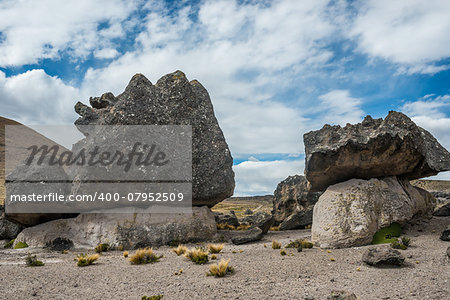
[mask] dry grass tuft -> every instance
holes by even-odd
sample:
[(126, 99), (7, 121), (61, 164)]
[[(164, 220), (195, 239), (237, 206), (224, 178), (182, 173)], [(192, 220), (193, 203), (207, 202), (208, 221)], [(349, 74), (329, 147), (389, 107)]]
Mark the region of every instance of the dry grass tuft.
[(188, 248), (182, 245), (178, 245), (176, 248), (172, 249), (173, 252), (177, 254), (177, 256), (179, 256), (186, 253), (187, 250), (188, 252)]
[(220, 230), (236, 230), (235, 226), (223, 223), (220, 223), (216, 225), (217, 229)]
[(272, 249), (280, 249), (281, 247), (281, 243), (275, 240), (273, 240), (272, 243)]
[(80, 254), (76, 257), (77, 265), (77, 266), (82, 267), (91, 265), (96, 261), (97, 261), (100, 256), (99, 254), (94, 254), (90, 255), (84, 254)]
[(219, 253), (223, 250), (224, 246), (224, 244), (208, 244), (208, 248), (210, 253), (215, 254), (215, 253)]
[(129, 254), (129, 252), (128, 251), (124, 251), (123, 254), (124, 257), (127, 258)]
[(231, 259), (225, 260), (222, 259), (219, 263), (220, 264), (214, 264), (210, 266), (210, 270), (209, 273), (207, 273), (208, 276), (223, 277), (227, 275), (227, 274), (231, 274), (235, 272), (234, 271), (233, 267), (229, 266), (230, 260)]
[(269, 228), (269, 231), (279, 231), (280, 227), (281, 226), (273, 226)]
[(153, 249), (151, 248), (146, 248), (144, 249), (138, 249), (133, 256), (131, 256), (129, 260), (130, 260), (131, 264), (137, 264), (135, 265), (142, 264), (146, 264), (150, 263), (152, 264), (159, 261), (159, 259), (163, 256), (157, 256), (157, 255), (153, 253)]
[(208, 262), (208, 254), (205, 250), (198, 248), (192, 248), (185, 253), (184, 256), (193, 262), (197, 264), (204, 264)]
[(252, 226), (247, 224), (241, 224), (243, 225), (239, 225), (236, 229), (237, 230), (247, 230)]
[(213, 260), (217, 259), (217, 255), (213, 254), (211, 256), (211, 260)]
[(106, 243), (101, 243), (97, 245), (94, 249), (96, 253), (99, 253), (106, 252), (110, 249), (110, 245)]

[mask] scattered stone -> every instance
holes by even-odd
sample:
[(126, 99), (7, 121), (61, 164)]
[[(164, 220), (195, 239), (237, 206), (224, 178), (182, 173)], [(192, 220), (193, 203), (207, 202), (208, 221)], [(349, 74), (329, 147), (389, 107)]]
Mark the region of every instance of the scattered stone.
[(227, 224), (232, 226), (237, 227), (240, 225), (239, 221), (234, 212), (235, 211), (231, 211), (227, 214), (219, 213), (214, 213), (215, 219), (217, 224)]
[(328, 187), (314, 207), (312, 231), (312, 242), (323, 248), (342, 248), (366, 245), (371, 242), (374, 234), (380, 229), (394, 223), (404, 224), (415, 217), (431, 214), (435, 206), (434, 198), (424, 190), (411, 186), (408, 180), (389, 177), (388, 178), (367, 180), (353, 179)]
[(295, 212), (284, 220), (280, 225), (279, 229), (282, 230), (287, 230), (302, 229), (306, 227), (307, 226), (312, 224), (313, 216), (313, 206), (311, 206), (307, 208), (307, 209)]
[(450, 225), (449, 225), (446, 230), (443, 231), (440, 237), (441, 240), (444, 241), (450, 241)]
[(450, 258), (450, 246), (448, 247), (446, 252), (448, 257)]
[(306, 178), (311, 184), (311, 191), (322, 191), (333, 184), (355, 178), (367, 179), (379, 177), (400, 176), (410, 180), (435, 175), (440, 172), (450, 170), (450, 153), (444, 148), (439, 143), (429, 132), (419, 127), (405, 115), (399, 112), (391, 111), (385, 119), (372, 119), (369, 115), (360, 123), (354, 125), (348, 124), (344, 127), (325, 125), (322, 129), (304, 134), (304, 141), (306, 158), (305, 167)]
[[(194, 80), (189, 82), (184, 73), (179, 71), (163, 76), (154, 86), (147, 78), (141, 74), (134, 75), (123, 93), (116, 97), (112, 93), (107, 93), (98, 98), (90, 98), (91, 108), (79, 102), (75, 106), (75, 111), (81, 116), (74, 124), (79, 125), (191, 125), (193, 134), (192, 141), (192, 188), (193, 196), (192, 204), (196, 206), (212, 206), (233, 194), (235, 184), (234, 179), (234, 173), (232, 169), (233, 160), (222, 131), (216, 119), (211, 101), (207, 91), (198, 81)], [(83, 174), (79, 174), (82, 179)]]
[(4, 216), (0, 216), (0, 240), (8, 240), (15, 239), (22, 229), (22, 228), (23, 227), (16, 223), (11, 221), (4, 218)]
[(347, 291), (339, 290), (335, 290), (337, 291), (332, 291), (330, 296), (327, 297), (327, 300), (356, 300), (358, 299), (355, 294)]
[(373, 247), (368, 249), (363, 255), (362, 261), (369, 265), (374, 266), (380, 266), (384, 265), (399, 266), (403, 265), (405, 259), (403, 255), (397, 250), (395, 250), (389, 247)]
[(443, 217), (448, 216), (450, 216), (450, 202), (449, 202), (435, 210), (433, 214), (435, 216)]
[(310, 192), (308, 182), (304, 176), (298, 175), (290, 176), (278, 184), (276, 189), (274, 192), (273, 211), (275, 223), (280, 225), (280, 230), (301, 229), (312, 224), (312, 209), (322, 193), (320, 192)]
[(261, 240), (264, 235), (263, 231), (259, 228), (257, 226), (249, 230), (237, 231), (232, 232), (233, 236), (231, 240), (233, 244), (238, 245), (247, 243)]
[(16, 237), (16, 242), (25, 242), (31, 247), (44, 247), (52, 244), (58, 237), (62, 240), (71, 240), (75, 248), (93, 248), (100, 243), (106, 243), (115, 248), (134, 249), (155, 246), (167, 245), (174, 242), (183, 243), (207, 241), (213, 239), (217, 231), (214, 216), (208, 207), (192, 207), (193, 214), (169, 214), (142, 212), (130, 214), (111, 213), (107, 214), (95, 213), (81, 214), (76, 218), (56, 220), (25, 229)]

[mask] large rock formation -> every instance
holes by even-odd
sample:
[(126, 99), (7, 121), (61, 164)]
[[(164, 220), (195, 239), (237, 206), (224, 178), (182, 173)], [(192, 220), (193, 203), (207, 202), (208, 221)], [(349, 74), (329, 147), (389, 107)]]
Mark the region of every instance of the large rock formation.
[(323, 248), (340, 248), (366, 245), (370, 243), (377, 230), (394, 222), (403, 224), (415, 217), (432, 213), (436, 200), (425, 190), (411, 186), (408, 180), (390, 177), (382, 179), (372, 179), (368, 180), (354, 179), (328, 187), (314, 207), (312, 230), (312, 241)]
[(189, 82), (183, 72), (178, 71), (164, 76), (154, 85), (141, 74), (134, 75), (124, 92), (116, 97), (110, 93), (103, 94), (101, 97), (91, 98), (90, 103), (92, 108), (78, 102), (75, 107), (76, 112), (81, 116), (74, 124), (78, 125), (192, 125), (192, 179), (193, 205), (199, 206), (206, 205), (210, 207), (233, 194), (234, 186), (234, 174), (232, 170), (232, 158), (223, 134), (215, 117), (212, 104), (207, 91), (198, 81), (194, 80)]
[(312, 223), (312, 210), (322, 192), (310, 192), (308, 182), (304, 176), (298, 175), (294, 176), (290, 176), (278, 184), (276, 190), (274, 191), (273, 208), (273, 213), (275, 222), (280, 224), (280, 230), (286, 230), (303, 228)]
[(151, 246), (158, 246), (173, 243), (199, 242), (213, 239), (217, 231), (214, 216), (207, 207), (193, 207), (193, 214), (151, 214), (147, 213), (125, 214), (114, 213), (110, 214), (81, 214), (76, 218), (56, 220), (25, 229), (18, 235), (15, 242), (25, 242), (31, 247), (43, 247), (56, 244), (54, 242), (63, 240), (77, 248), (92, 248), (101, 243), (107, 243), (115, 248), (121, 246), (125, 249), (133, 249)]
[(354, 125), (348, 124), (344, 127), (325, 125), (321, 130), (308, 132), (304, 136), (304, 141), (306, 156), (305, 172), (307, 180), (311, 183), (312, 190), (317, 191), (324, 190), (330, 185), (354, 178), (368, 179), (377, 177), (400, 176), (411, 180), (434, 175), (442, 171), (450, 171), (450, 155), (429, 132), (417, 126), (404, 114), (397, 112), (391, 111), (385, 119), (372, 119), (369, 115), (360, 123)]

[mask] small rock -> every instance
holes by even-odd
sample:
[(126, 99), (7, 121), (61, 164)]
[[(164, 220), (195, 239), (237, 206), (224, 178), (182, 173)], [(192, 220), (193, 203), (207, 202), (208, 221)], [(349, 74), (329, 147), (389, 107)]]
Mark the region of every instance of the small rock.
[(231, 239), (232, 243), (236, 245), (238, 245), (256, 241), (261, 240), (264, 235), (263, 231), (259, 228), (255, 227), (249, 230), (239, 231), (237, 235)]
[(234, 212), (235, 211), (231, 211), (227, 214), (219, 213), (214, 213), (215, 219), (217, 224), (225, 224), (237, 227), (240, 225), (239, 221)]
[(450, 259), (450, 245), (447, 249), (447, 255)]
[(450, 225), (449, 225), (446, 230), (443, 231), (440, 237), (441, 240), (444, 241), (450, 241)]
[(377, 248), (369, 248), (363, 255), (362, 260), (367, 264), (373, 266), (387, 265), (400, 266), (403, 264), (405, 259), (403, 255), (398, 251), (387, 247), (383, 247)]
[(444, 216), (450, 216), (450, 202), (446, 204), (437, 209), (433, 214), (435, 216), (443, 217)]
[(8, 220), (2, 217), (0, 217), (0, 240), (10, 240), (16, 238), (22, 229), (22, 226), (21, 226), (14, 222)]

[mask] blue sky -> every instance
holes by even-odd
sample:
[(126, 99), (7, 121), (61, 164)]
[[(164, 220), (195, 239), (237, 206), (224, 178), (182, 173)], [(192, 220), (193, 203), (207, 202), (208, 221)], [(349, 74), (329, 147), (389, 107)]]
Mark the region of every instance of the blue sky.
[[(295, 0), (263, 1), (180, 1), (72, 0), (14, 1), (0, 1), (0, 115), (28, 124), (72, 124), (77, 117), (72, 107), (78, 100), (87, 103), (89, 98), (110, 91), (117, 95), (121, 93), (134, 73), (144, 73), (153, 83), (164, 74), (180, 69), (191, 79), (197, 79), (208, 89), (220, 124), (234, 157), (236, 177), (236, 195), (251, 195), (272, 193), (277, 183), (289, 175), (303, 174), (304, 162), (303, 133), (321, 128), (325, 124), (342, 124), (360, 122), (364, 116), (384, 117), (391, 110), (403, 111), (419, 125), (432, 132), (446, 148), (450, 149), (450, 2), (438, 0), (301, 1)], [(450, 179), (449, 173), (442, 173), (437, 178)]]

